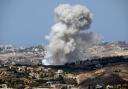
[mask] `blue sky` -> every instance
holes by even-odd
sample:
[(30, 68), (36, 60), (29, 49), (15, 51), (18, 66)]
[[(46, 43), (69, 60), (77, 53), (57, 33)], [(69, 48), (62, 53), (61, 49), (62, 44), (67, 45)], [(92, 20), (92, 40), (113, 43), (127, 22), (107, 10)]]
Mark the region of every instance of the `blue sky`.
[(100, 34), (104, 37), (104, 41), (116, 41), (120, 40), (124, 41), (128, 41), (128, 0), (0, 0), (0, 44), (12, 44), (18, 46), (30, 46), (40, 44), (47, 44), (47, 42), (44, 37), (46, 35), (50, 32), (51, 27), (54, 23), (54, 14), (53, 12), (54, 8), (60, 4), (66, 3), (73, 4), (80, 4), (85, 5), (90, 9), (93, 14), (93, 22), (89, 31), (92, 31)]

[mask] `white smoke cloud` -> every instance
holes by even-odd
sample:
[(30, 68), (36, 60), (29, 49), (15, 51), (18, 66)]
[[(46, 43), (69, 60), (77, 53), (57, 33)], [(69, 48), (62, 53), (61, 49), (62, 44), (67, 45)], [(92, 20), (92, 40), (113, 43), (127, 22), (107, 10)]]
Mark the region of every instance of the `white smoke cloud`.
[(57, 18), (58, 22), (62, 22), (66, 24), (66, 25), (70, 25), (71, 26), (72, 24), (72, 27), (76, 28), (80, 29), (78, 28), (82, 28), (86, 27), (87, 28), (90, 24), (92, 19), (92, 15), (88, 9), (84, 6), (80, 5), (76, 5), (72, 6), (68, 4), (63, 4), (59, 5), (56, 9), (55, 7), (55, 11), (54, 11)]
[(62, 65), (68, 62), (72, 62), (78, 60), (82, 60), (83, 55), (85, 55), (82, 50), (90, 47), (95, 44), (96, 44), (100, 41), (100, 37), (98, 34), (91, 32), (85, 32), (82, 30), (88, 29), (92, 21), (92, 15), (88, 9), (84, 6), (80, 5), (72, 5), (66, 4), (62, 4), (55, 8), (55, 14), (57, 22), (52, 27), (52, 29), (49, 35), (45, 37), (49, 40), (49, 44), (47, 46), (47, 52), (45, 57), (42, 61), (44, 65)]

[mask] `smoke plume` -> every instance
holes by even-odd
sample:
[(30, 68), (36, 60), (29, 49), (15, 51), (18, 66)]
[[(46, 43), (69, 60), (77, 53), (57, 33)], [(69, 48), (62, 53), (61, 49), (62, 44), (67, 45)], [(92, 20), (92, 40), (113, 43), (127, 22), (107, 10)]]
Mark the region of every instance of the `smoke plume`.
[(56, 18), (56, 23), (52, 26), (50, 34), (46, 36), (46, 37), (49, 42), (49, 43), (47, 46), (47, 52), (44, 59), (42, 61), (43, 64), (46, 65), (62, 65), (68, 62), (71, 62), (79, 60), (83, 60), (83, 56), (89, 56), (85, 54), (87, 53), (83, 53), (84, 51), (85, 50), (93, 45), (98, 43), (100, 41), (100, 37), (98, 34), (91, 32), (87, 32), (83, 30), (87, 30), (92, 22), (92, 15), (89, 10), (85, 6), (79, 5), (73, 5), (65, 4), (61, 4), (54, 10)]

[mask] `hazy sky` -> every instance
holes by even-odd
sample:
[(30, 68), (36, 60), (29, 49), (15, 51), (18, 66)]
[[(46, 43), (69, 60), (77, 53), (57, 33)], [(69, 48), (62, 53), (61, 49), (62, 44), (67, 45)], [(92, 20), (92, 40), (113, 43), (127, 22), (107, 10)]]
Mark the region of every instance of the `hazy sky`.
[(104, 38), (105, 41), (114, 41), (123, 40), (128, 41), (128, 0), (0, 0), (0, 44), (12, 44), (18, 46), (28, 46), (40, 44), (47, 44), (47, 42), (44, 37), (44, 36), (48, 34), (51, 28), (51, 27), (54, 23), (54, 15), (53, 10), (54, 12), (54, 8), (60, 4), (66, 3), (73, 4), (80, 4), (85, 5), (90, 9), (93, 14), (93, 22), (89, 31), (92, 31), (101, 34)]

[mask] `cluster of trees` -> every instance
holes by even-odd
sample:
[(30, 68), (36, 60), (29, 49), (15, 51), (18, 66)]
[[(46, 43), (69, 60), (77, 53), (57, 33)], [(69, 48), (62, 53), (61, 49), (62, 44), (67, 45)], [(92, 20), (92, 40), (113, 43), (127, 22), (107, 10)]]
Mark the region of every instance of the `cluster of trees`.
[(90, 59), (79, 61), (74, 62), (70, 63), (66, 63), (65, 65), (61, 65), (55, 66), (51, 65), (48, 67), (50, 67), (58, 69), (62, 69), (68, 71), (66, 70), (72, 71), (87, 70), (95, 70), (93, 69), (104, 67), (108, 65), (119, 63), (128, 63), (128, 57), (122, 56), (115, 56), (111, 57), (107, 57), (97, 58)]

